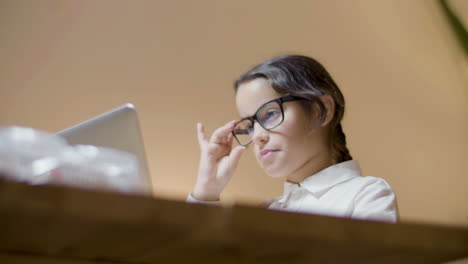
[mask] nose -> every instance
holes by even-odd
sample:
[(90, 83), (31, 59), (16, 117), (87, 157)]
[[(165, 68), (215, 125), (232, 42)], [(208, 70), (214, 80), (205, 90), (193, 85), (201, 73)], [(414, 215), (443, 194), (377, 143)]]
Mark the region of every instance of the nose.
[(269, 132), (262, 127), (258, 122), (255, 122), (254, 127), (252, 138), (253, 143), (261, 146), (268, 142), (269, 138)]

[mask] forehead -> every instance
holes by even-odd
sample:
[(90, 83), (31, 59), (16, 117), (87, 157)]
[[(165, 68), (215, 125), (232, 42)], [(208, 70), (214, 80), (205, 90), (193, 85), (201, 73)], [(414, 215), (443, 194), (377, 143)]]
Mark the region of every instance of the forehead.
[(257, 110), (261, 106), (265, 103), (280, 96), (271, 86), (269, 80), (262, 78), (258, 78), (244, 83), (239, 86), (236, 95), (236, 105), (239, 113), (241, 117), (245, 117), (253, 115)]

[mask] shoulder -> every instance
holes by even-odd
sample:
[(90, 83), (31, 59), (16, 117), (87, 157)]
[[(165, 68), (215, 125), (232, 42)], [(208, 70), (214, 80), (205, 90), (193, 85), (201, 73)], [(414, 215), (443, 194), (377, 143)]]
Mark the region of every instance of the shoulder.
[(392, 188), (388, 182), (381, 178), (376, 177), (372, 176), (360, 176), (352, 179), (350, 182), (358, 187), (362, 189), (372, 188), (385, 189), (392, 190)]
[(370, 176), (358, 177), (355, 180), (359, 187), (357, 194), (354, 200), (354, 209), (355, 207), (354, 215), (357, 219), (361, 217), (388, 221), (392, 222), (396, 222), (398, 218), (398, 211), (395, 194), (392, 188), (384, 179)]
[(380, 199), (385, 197), (395, 199), (395, 195), (393, 190), (391, 186), (390, 186), (388, 182), (381, 178), (370, 176), (363, 176), (359, 177), (355, 177), (352, 181), (355, 186), (355, 190), (358, 192), (356, 197), (355, 202), (372, 199)]
[(347, 192), (351, 192), (357, 194), (363, 191), (367, 191), (372, 190), (376, 191), (379, 190), (384, 191), (384, 190), (388, 191), (393, 192), (392, 188), (388, 182), (381, 178), (376, 177), (372, 176), (355, 176), (350, 179), (343, 182), (337, 185), (338, 189), (342, 190), (344, 188)]

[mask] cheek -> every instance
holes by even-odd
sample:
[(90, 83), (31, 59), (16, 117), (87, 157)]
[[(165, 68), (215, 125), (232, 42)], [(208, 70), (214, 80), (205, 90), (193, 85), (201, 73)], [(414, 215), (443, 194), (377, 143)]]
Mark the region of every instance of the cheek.
[(282, 158), (286, 160), (286, 164), (282, 164), (285, 166), (288, 166), (300, 160), (305, 154), (305, 150), (308, 144), (306, 143), (305, 136), (305, 130), (290, 126), (284, 126), (281, 131), (277, 131), (280, 132), (270, 136), (270, 141), (276, 143), (278, 147), (282, 150), (284, 157)]
[(251, 143), (253, 146), (252, 150), (254, 155), (255, 155), (256, 158), (258, 156), (256, 155), (260, 152), (259, 147), (259, 146), (254, 143)]
[(286, 158), (288, 162), (293, 164), (300, 163), (305, 159), (309, 158), (317, 148), (316, 147), (316, 143), (317, 133), (314, 133), (315, 130), (309, 127), (310, 123), (306, 124), (303, 122), (296, 126), (285, 126), (285, 130), (287, 133), (279, 135), (282, 142), (282, 146), (285, 150)]
[[(285, 123), (283, 128), (282, 126), (282, 136), (281, 134), (282, 140), (287, 146), (297, 148), (295, 147), (300, 146), (304, 144), (307, 140), (311, 130), (309, 127), (310, 124), (306, 123), (302, 121), (303, 122), (297, 122)], [(291, 120), (294, 121), (296, 120)]]

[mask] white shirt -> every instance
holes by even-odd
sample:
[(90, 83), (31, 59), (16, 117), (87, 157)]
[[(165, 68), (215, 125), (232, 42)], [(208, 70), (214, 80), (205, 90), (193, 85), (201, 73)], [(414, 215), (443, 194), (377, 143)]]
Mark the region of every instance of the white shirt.
[[(267, 202), (269, 203), (268, 209), (281, 210), (300, 213), (307, 213), (350, 218), (375, 220), (391, 222), (397, 222), (398, 218), (398, 211), (395, 194), (387, 182), (383, 179), (370, 176), (362, 177), (357, 160), (350, 160), (333, 165), (305, 179), (299, 185), (285, 181), (283, 195)], [(206, 202), (195, 200), (190, 193), (186, 202), (196, 203), (217, 204), (220, 202)]]

